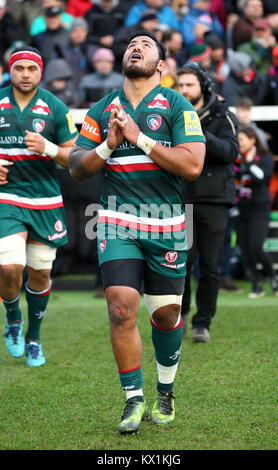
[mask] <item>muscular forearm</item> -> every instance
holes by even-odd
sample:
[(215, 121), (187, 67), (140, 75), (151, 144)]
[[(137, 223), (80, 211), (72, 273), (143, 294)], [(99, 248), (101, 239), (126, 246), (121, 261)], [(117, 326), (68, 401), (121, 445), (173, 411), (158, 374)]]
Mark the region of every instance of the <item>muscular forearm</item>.
[(74, 146), (74, 147), (70, 153), (69, 158), (69, 169), (70, 173), (73, 178), (78, 180), (82, 180), (102, 170), (105, 164), (105, 160), (99, 157), (96, 152), (95, 149), (91, 150), (85, 150), (78, 146)]

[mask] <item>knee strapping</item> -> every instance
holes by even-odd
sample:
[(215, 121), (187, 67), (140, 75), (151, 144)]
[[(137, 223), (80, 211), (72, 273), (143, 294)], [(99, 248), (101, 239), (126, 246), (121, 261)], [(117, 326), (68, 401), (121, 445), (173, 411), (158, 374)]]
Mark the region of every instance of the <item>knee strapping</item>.
[(17, 234), (14, 234), (9, 236), (1, 238), (0, 241), (0, 265), (12, 265), (17, 264), (25, 266), (26, 264), (26, 243), (25, 239), (21, 236)]
[(56, 256), (56, 248), (51, 247), (47, 245), (29, 243), (26, 250), (27, 260), (26, 265), (36, 270), (40, 270), (47, 269), (51, 270), (53, 262)]
[(173, 304), (177, 304), (181, 306), (182, 300), (182, 295), (152, 295), (144, 294), (144, 298), (145, 304), (151, 316), (158, 309), (165, 306)]

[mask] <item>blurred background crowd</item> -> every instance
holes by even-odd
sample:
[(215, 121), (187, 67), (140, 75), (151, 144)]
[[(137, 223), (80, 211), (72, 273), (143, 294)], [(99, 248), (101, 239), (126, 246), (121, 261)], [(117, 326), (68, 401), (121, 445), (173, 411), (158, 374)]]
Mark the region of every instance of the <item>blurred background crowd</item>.
[[(128, 41), (129, 34), (142, 28), (155, 33), (167, 49), (167, 67), (161, 78), (161, 85), (178, 90), (176, 73), (189, 59), (199, 64), (210, 74), (215, 92), (226, 100), (227, 104), (235, 110), (239, 123), (252, 126), (262, 145), (271, 152), (274, 161), (273, 172), (269, 186), (271, 197), (270, 211), (278, 211), (278, 134), (275, 130), (276, 122), (258, 123), (252, 122), (252, 106), (278, 106), (278, 1), (269, 0), (50, 0), (0, 0), (0, 88), (9, 85), (8, 63), (11, 50), (26, 44), (39, 48), (44, 60), (44, 72), (41, 86), (49, 90), (62, 100), (69, 108), (87, 108), (111, 91), (122, 86), (121, 60)], [(73, 272), (92, 272), (92, 266), (96, 264), (96, 250), (92, 248), (92, 242), (86, 239), (84, 232), (85, 220), (84, 205), (98, 201), (99, 176), (94, 177), (94, 185), (91, 179), (81, 185), (69, 179), (68, 172), (61, 171), (61, 183), (64, 196), (70, 235), (70, 242), (55, 262), (54, 274)]]

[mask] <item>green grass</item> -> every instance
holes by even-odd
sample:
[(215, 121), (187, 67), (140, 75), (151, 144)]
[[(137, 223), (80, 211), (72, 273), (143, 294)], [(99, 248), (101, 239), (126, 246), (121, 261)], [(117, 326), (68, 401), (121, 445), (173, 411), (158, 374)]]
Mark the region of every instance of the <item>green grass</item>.
[[(6, 351), (3, 338), (0, 342), (0, 450), (213, 450), (277, 450), (278, 432), (277, 374), (278, 366), (278, 299), (274, 297), (266, 285), (267, 294), (264, 298), (253, 300), (246, 298), (249, 286), (243, 283), (245, 292), (233, 294), (220, 292), (217, 313), (211, 327), (211, 343), (192, 343), (190, 325), (187, 337), (183, 341), (183, 349), (175, 384), (176, 406), (176, 418), (173, 424), (165, 428), (157, 428), (149, 422), (143, 422), (138, 435), (120, 436), (117, 430), (118, 423), (124, 407), (125, 395), (121, 389), (115, 362), (111, 348), (105, 299), (96, 299), (91, 292), (52, 292), (47, 314), (43, 322), (41, 337), (47, 364), (39, 368), (26, 368), (25, 358), (14, 359)], [(145, 397), (151, 407), (154, 400), (157, 376), (152, 344), (149, 317), (142, 300), (138, 320), (143, 342), (143, 354), (142, 361)], [(4, 307), (0, 305), (2, 333), (4, 331)], [(21, 305), (26, 320), (26, 301), (22, 294)]]

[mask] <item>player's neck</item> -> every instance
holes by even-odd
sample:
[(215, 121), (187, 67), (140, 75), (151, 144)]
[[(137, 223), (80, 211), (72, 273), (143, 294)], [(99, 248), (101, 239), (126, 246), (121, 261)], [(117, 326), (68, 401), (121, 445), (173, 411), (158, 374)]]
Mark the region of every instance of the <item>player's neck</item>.
[(147, 78), (145, 77), (133, 79), (125, 78), (123, 89), (126, 96), (133, 107), (135, 109), (146, 95), (152, 91), (156, 86), (160, 84), (160, 76), (156, 75)]
[(13, 95), (16, 102), (21, 110), (23, 110), (30, 102), (35, 95), (37, 91), (37, 88), (36, 88), (32, 91), (29, 93), (23, 93), (19, 90), (17, 88), (13, 87)]

